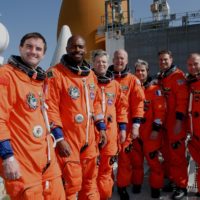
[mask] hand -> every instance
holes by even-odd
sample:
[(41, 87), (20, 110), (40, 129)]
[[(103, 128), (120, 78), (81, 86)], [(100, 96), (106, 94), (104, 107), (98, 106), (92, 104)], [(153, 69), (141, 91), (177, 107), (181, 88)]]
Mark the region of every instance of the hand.
[(20, 178), (21, 176), (20, 168), (18, 162), (15, 158), (16, 157), (12, 156), (4, 160), (3, 161), (2, 166), (3, 164), (3, 171), (6, 179), (11, 180), (15, 180)]
[(120, 142), (121, 144), (125, 142), (126, 138), (126, 131), (125, 130), (121, 130), (120, 133)]
[(174, 128), (174, 132), (176, 135), (180, 133), (182, 128), (182, 121), (180, 120), (176, 120), (176, 123)]
[(157, 131), (153, 130), (151, 133), (150, 138), (152, 140), (156, 140), (157, 138), (159, 133)]
[(100, 130), (99, 135), (100, 133), (100, 137), (99, 146), (101, 149), (105, 147), (107, 143), (107, 139), (106, 132), (105, 130)]
[(132, 139), (135, 139), (139, 137), (139, 129), (140, 125), (138, 124), (133, 124), (132, 129)]
[(57, 143), (56, 147), (58, 150), (60, 156), (63, 157), (69, 157), (71, 153), (71, 149), (68, 143), (64, 139), (58, 142)]

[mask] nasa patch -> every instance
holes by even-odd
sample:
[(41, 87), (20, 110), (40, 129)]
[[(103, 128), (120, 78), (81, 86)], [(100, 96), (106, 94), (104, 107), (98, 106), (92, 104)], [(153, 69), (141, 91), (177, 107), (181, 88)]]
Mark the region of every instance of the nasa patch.
[(115, 94), (107, 92), (106, 95), (108, 99), (107, 102), (108, 105), (112, 105), (114, 100)]
[(38, 98), (37, 100), (36, 95), (30, 92), (26, 95), (26, 102), (28, 106), (28, 108), (32, 110), (36, 110), (38, 106)]
[(43, 133), (43, 129), (42, 126), (38, 125), (37, 125), (33, 127), (33, 133), (34, 137), (38, 138), (42, 137)]
[(68, 90), (68, 92), (69, 96), (73, 99), (78, 99), (80, 96), (80, 92), (78, 88), (73, 86), (71, 86)]

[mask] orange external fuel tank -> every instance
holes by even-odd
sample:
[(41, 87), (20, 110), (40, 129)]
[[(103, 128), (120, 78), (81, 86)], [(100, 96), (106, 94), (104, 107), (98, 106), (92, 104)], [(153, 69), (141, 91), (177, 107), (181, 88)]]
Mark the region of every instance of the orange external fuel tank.
[(72, 34), (72, 35), (77, 34), (78, 34), (84, 37), (86, 41), (87, 52), (86, 59), (89, 59), (91, 55), (91, 52), (96, 49), (105, 49), (105, 40), (104, 36), (98, 36), (97, 33), (97, 29), (98, 27), (101, 23), (101, 18), (104, 14), (104, 0), (63, 0), (61, 7), (58, 24), (58, 36), (63, 25), (66, 25), (70, 27)]

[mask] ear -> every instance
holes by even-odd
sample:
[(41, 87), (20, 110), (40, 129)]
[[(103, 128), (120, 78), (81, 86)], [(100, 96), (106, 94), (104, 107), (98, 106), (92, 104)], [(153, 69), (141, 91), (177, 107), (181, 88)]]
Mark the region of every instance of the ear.
[(21, 51), (22, 47), (20, 46), (18, 48), (21, 55)]

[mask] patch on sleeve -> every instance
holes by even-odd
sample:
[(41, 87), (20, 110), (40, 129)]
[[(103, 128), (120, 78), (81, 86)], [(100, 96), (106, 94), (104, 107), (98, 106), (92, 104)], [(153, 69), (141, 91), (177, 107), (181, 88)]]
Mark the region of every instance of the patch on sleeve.
[(140, 86), (141, 86), (141, 83), (139, 79), (137, 77), (136, 80), (136, 84)]
[(48, 78), (52, 78), (54, 75), (53, 76), (53, 71), (51, 70), (47, 72), (47, 76)]
[(160, 90), (156, 90), (156, 96), (162, 96), (162, 91)]
[(185, 80), (183, 79), (178, 79), (177, 82), (178, 85), (182, 85), (185, 84)]
[(8, 86), (9, 84), (9, 79), (4, 77), (0, 77), (0, 85), (3, 85)]

